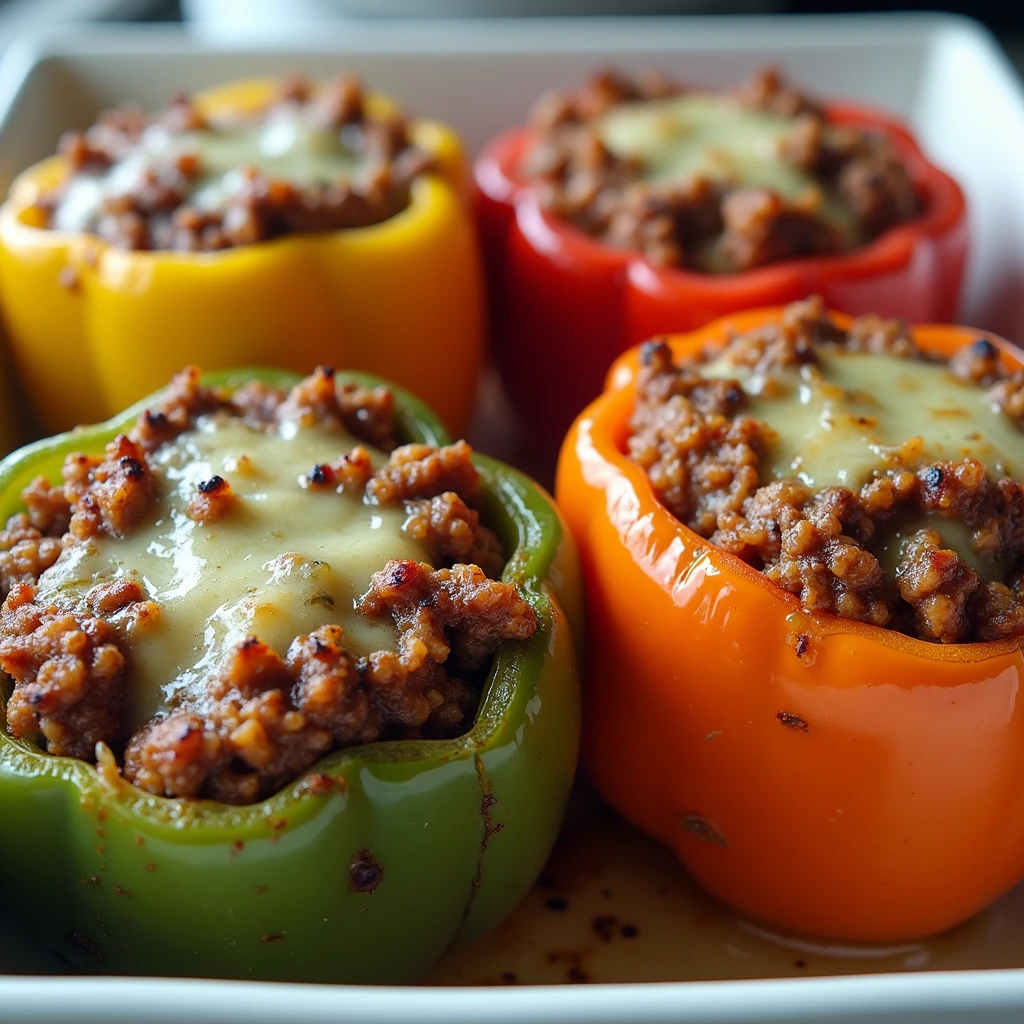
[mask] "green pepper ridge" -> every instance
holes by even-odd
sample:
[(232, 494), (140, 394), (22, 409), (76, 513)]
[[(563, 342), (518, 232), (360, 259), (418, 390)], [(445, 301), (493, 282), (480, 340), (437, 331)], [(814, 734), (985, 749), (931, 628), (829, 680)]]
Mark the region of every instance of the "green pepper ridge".
[[(474, 456), (482, 478), (482, 516), (510, 552), (502, 578), (518, 585), (538, 616), (539, 630), (530, 640), (507, 643), (495, 654), (472, 729), (455, 739), (381, 742), (335, 751), (270, 799), (242, 807), (153, 796), (120, 779), (111, 785), (87, 762), (49, 755), (8, 735), (0, 685), (0, 895), (36, 937), (81, 970), (127, 973), (370, 983), (415, 981), (448, 947), (468, 941), (503, 918), (531, 885), (554, 843), (574, 773), (579, 739), (579, 696), (573, 625), (579, 625), (578, 565), (568, 533), (547, 496), (528, 478), (495, 460)], [(20, 509), (20, 491), (38, 474), (57, 481), (65, 455), (78, 450), (97, 452), (153, 401), (153, 395), (110, 421), (31, 444), (0, 462), (0, 517)], [(441, 422), (412, 394), (368, 374), (338, 373), (339, 379), (393, 390), (400, 440), (442, 445), (451, 442)], [(203, 382), (232, 388), (254, 379), (285, 388), (301, 379), (295, 374), (260, 368), (210, 374)]]

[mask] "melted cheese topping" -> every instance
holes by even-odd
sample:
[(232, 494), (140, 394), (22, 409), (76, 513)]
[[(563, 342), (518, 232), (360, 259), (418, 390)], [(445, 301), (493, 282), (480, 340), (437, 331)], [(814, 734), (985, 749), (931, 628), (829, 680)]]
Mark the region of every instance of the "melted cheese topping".
[[(877, 471), (901, 464), (913, 469), (941, 460), (959, 461), (970, 455), (984, 463), (993, 477), (1005, 476), (1024, 481), (1024, 438), (1017, 425), (990, 402), (984, 389), (955, 377), (946, 366), (891, 356), (819, 349), (820, 374), (813, 367), (775, 371), (766, 379), (722, 356), (700, 368), (704, 376), (737, 378), (752, 399), (744, 413), (767, 423), (777, 434), (762, 468), (762, 483), (795, 477), (815, 490), (837, 484), (856, 490)], [(906, 448), (900, 457), (896, 449), (913, 439), (913, 458), (908, 460)]]
[[(342, 431), (319, 427), (268, 434), (231, 419), (211, 419), (158, 451), (153, 459), (159, 499), (151, 516), (123, 539), (100, 536), (65, 550), (39, 581), (39, 601), (75, 602), (96, 584), (123, 578), (135, 578), (162, 611), (154, 625), (135, 631), (123, 646), (130, 661), (129, 726), (134, 730), (180, 699), (222, 663), (229, 649), (251, 632), (284, 656), (293, 638), (334, 622), (344, 628), (350, 650), (359, 655), (396, 647), (397, 632), (391, 619), (371, 621), (355, 611), (354, 603), (367, 588), (370, 576), (394, 557), (430, 561), (424, 546), (403, 532), (404, 507), (372, 507), (359, 496), (302, 489), (298, 478), (319, 462), (332, 462), (359, 442)], [(217, 474), (227, 480), (241, 500), (226, 515), (208, 524), (195, 523), (185, 513), (201, 482)]]
[(71, 177), (51, 222), (57, 231), (84, 232), (97, 222), (107, 198), (137, 191), (148, 173), (170, 165), (182, 154), (197, 154), (202, 169), (185, 196), (187, 203), (208, 212), (220, 210), (247, 185), (243, 169), (253, 168), (269, 176), (284, 179), (302, 186), (348, 181), (362, 164), (353, 146), (345, 143), (350, 129), (326, 128), (312, 123), (299, 108), (284, 106), (272, 109), (259, 121), (217, 126), (173, 135), (160, 125), (152, 125), (142, 133), (139, 143), (103, 173), (81, 173)]
[(642, 159), (645, 178), (652, 182), (680, 182), (696, 176), (727, 182), (734, 187), (766, 187), (790, 202), (805, 199), (812, 193), (821, 196), (821, 215), (847, 233), (852, 230), (851, 216), (842, 203), (821, 191), (815, 176), (785, 161), (780, 155), (780, 144), (793, 125), (793, 119), (742, 107), (728, 96), (694, 93), (668, 99), (616, 105), (600, 120), (598, 132), (603, 142), (615, 155)]
[(984, 581), (1004, 581), (1007, 568), (1006, 559), (976, 551), (973, 545), (973, 530), (962, 521), (935, 513), (918, 513), (910, 515), (897, 516), (895, 522), (887, 525), (872, 550), (888, 577), (893, 579), (902, 556), (904, 543), (920, 529), (928, 529), (938, 531), (946, 547), (953, 550)]

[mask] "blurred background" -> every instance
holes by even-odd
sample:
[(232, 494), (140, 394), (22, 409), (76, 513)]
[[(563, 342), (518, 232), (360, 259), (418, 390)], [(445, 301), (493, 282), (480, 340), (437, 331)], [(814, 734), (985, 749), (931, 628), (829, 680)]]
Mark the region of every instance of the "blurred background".
[(348, 18), (417, 17), (446, 17), (476, 15), (513, 15), (798, 13), (875, 12), (897, 10), (938, 10), (965, 14), (989, 25), (1020, 70), (1024, 70), (1024, 5), (1016, 0), (962, 0), (950, 3), (909, 0), (893, 3), (876, 0), (824, 3), (819, 0), (0, 0), (0, 51), (19, 34), (35, 28), (77, 21), (123, 20), (189, 23), (220, 39), (295, 31), (327, 19), (336, 22)]

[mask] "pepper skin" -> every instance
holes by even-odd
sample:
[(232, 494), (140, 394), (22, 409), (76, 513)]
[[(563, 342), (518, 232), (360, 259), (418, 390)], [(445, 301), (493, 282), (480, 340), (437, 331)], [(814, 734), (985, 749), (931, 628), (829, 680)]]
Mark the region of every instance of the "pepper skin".
[[(624, 455), (639, 355), (635, 349), (615, 363), (606, 392), (580, 415), (562, 448), (557, 479), (558, 503), (579, 544), (588, 601), (589, 671), (585, 686), (584, 765), (603, 797), (637, 826), (670, 846), (694, 878), (712, 894), (743, 912), (779, 927), (841, 939), (887, 941), (929, 935), (965, 921), (1024, 878), (1024, 659), (1018, 641), (948, 645), (931, 644), (885, 629), (803, 610), (797, 598), (776, 587), (756, 570), (687, 529), (657, 501), (644, 471)], [(677, 358), (777, 319), (778, 309), (729, 317), (696, 332), (668, 339)], [(958, 327), (928, 326), (914, 329), (921, 347), (947, 355), (983, 333)], [(1010, 369), (1021, 366), (1020, 352), (993, 336)]]
[[(35, 410), (48, 432), (107, 418), (161, 386), (187, 361), (215, 369), (263, 363), (303, 371), (316, 364), (351, 367), (390, 377), (424, 399), (454, 433), (461, 433), (472, 408), (484, 345), (484, 296), (478, 248), (467, 197), (467, 177), (459, 139), (448, 127), (432, 121), (414, 121), (409, 128), (414, 141), (436, 160), (437, 171), (417, 178), (408, 209), (371, 227), (311, 235), (293, 235), (213, 253), (119, 251), (91, 235), (46, 230), (31, 205), (41, 191), (58, 183), (65, 172), (64, 159), (54, 156), (19, 175), (0, 214), (0, 301), (16, 366)], [(196, 96), (196, 105), (207, 114), (253, 109), (272, 96), (273, 82), (249, 80)], [(394, 108), (388, 99), (372, 95), (367, 105), (376, 112)]]
[[(530, 480), (496, 461), (476, 458), (484, 483), (482, 514), (511, 552), (503, 578), (518, 582), (541, 624), (531, 640), (503, 645), (495, 658), (472, 731), (454, 740), (385, 742), (334, 752), (277, 795), (259, 804), (241, 807), (151, 796), (120, 780), (108, 783), (86, 762), (52, 756), (8, 735), (0, 698), (0, 898), (44, 944), (86, 971), (332, 982), (393, 983), (414, 981), (452, 945), (470, 940), (509, 913), (540, 871), (557, 834), (575, 768), (579, 733), (578, 678), (570, 623), (579, 610), (578, 569), (572, 544), (548, 498)], [(138, 407), (108, 423), (29, 446), (0, 464), (0, 515), (18, 510), (20, 489), (39, 472), (58, 480), (63, 457), (72, 450), (101, 451), (104, 443), (134, 420)], [(395, 388), (401, 439), (443, 444), (449, 440), (440, 422), (412, 397)], [(238, 371), (209, 377), (208, 382), (235, 385), (254, 376), (288, 387), (299, 378), (273, 371)], [(364, 375), (338, 374), (365, 383), (381, 383)]]
[(518, 165), (534, 139), (528, 128), (516, 128), (497, 137), (486, 146), (475, 164), (477, 212), (489, 282), (495, 355), (506, 390), (524, 425), (542, 448), (555, 449), (575, 415), (600, 392), (604, 368), (625, 349), (661, 332), (695, 330), (717, 317), (752, 308), (787, 303), (817, 292), (829, 305), (855, 314), (873, 312), (914, 322), (946, 322), (955, 315), (968, 245), (965, 199), (956, 182), (925, 160), (913, 137), (899, 123), (876, 112), (848, 105), (831, 105), (827, 115), (832, 122), (885, 130), (890, 136), (925, 201), (922, 215), (892, 227), (868, 245), (844, 254), (787, 260), (741, 273), (714, 275), (652, 265), (636, 252), (611, 247), (541, 209), (534, 191), (520, 176)]

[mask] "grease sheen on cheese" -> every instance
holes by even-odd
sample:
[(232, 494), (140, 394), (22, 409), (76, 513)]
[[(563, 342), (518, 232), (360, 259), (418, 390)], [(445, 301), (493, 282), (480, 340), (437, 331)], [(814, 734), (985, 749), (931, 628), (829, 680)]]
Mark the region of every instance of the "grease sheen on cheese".
[[(688, 93), (677, 97), (616, 105), (602, 118), (597, 132), (609, 150), (622, 157), (639, 157), (643, 162), (645, 178), (652, 182), (680, 182), (695, 176), (728, 181), (734, 186), (767, 188), (792, 202), (820, 189), (816, 177), (781, 158), (780, 147), (783, 139), (792, 128), (793, 119), (743, 107), (729, 97), (702, 93)], [(824, 217), (849, 232), (852, 219), (842, 204), (823, 193), (821, 211)]]
[(196, 154), (201, 162), (201, 173), (190, 185), (185, 200), (201, 210), (217, 211), (245, 186), (244, 168), (254, 168), (264, 174), (305, 186), (346, 181), (358, 171), (362, 163), (353, 146), (346, 144), (346, 132), (360, 130), (322, 127), (294, 107), (284, 106), (270, 110), (264, 119), (175, 134), (156, 124), (143, 130), (138, 145), (103, 173), (80, 173), (71, 178), (53, 217), (52, 227), (60, 231), (84, 232), (101, 216), (106, 198), (136, 191), (147, 173), (172, 164), (180, 154)]
[(970, 456), (983, 462), (991, 475), (1024, 480), (1024, 437), (1014, 422), (993, 406), (983, 388), (955, 377), (944, 364), (897, 357), (819, 348), (820, 376), (814, 369), (773, 371), (769, 378), (762, 378), (722, 356), (700, 367), (705, 376), (737, 378), (751, 397), (745, 413), (768, 424), (776, 435), (762, 469), (762, 483), (795, 477), (814, 489), (835, 485), (857, 489), (877, 471), (893, 465), (894, 449), (910, 439), (921, 438), (920, 454), (912, 469), (940, 460), (958, 461)]
[[(39, 600), (75, 601), (94, 585), (119, 578), (136, 578), (162, 611), (157, 623), (132, 635), (126, 646), (129, 668), (129, 726), (138, 728), (221, 664), (228, 650), (251, 632), (283, 655), (294, 638), (331, 622), (344, 627), (349, 648), (359, 655), (396, 647), (397, 633), (391, 618), (371, 621), (355, 611), (354, 603), (367, 588), (370, 576), (394, 557), (429, 561), (425, 547), (404, 533), (405, 508), (369, 506), (359, 496), (306, 490), (298, 482), (316, 463), (333, 461), (359, 443), (345, 432), (320, 426), (269, 433), (247, 427), (238, 420), (213, 418), (158, 451), (152, 458), (158, 490), (157, 510), (123, 539), (100, 536), (65, 550), (39, 581)], [(215, 522), (203, 524), (190, 520), (185, 512), (201, 481), (217, 474), (227, 480), (239, 497), (237, 506)]]

